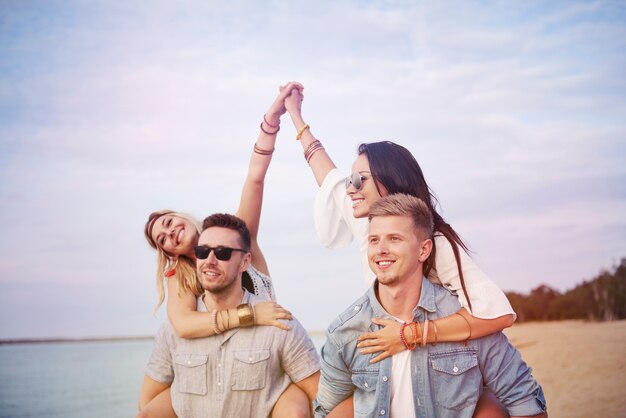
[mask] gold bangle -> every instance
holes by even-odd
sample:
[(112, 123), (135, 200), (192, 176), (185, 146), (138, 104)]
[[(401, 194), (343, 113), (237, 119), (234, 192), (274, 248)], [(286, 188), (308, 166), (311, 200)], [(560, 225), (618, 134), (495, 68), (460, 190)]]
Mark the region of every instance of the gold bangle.
[(434, 332), (434, 341), (431, 345), (436, 346), (438, 341), (438, 334), (437, 330), (436, 321), (434, 320), (432, 321), (431, 322), (431, 326)]
[(254, 325), (254, 315), (252, 310), (249, 304), (241, 304), (237, 306), (237, 314), (239, 319), (239, 323), (240, 327), (248, 327)]
[(305, 124), (298, 132), (296, 136), (296, 140), (300, 140), (301, 137), (305, 130), (310, 128), (311, 127), (307, 124)]

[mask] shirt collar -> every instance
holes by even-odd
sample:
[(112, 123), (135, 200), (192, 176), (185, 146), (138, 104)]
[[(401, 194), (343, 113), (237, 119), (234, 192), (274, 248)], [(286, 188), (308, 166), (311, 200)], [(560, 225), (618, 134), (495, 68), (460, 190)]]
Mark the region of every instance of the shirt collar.
[[(434, 284), (424, 277), (422, 277), (422, 284), (420, 296), (418, 303), (413, 311), (414, 316), (415, 318), (418, 308), (421, 308), (432, 313), (436, 312), (435, 301), (435, 291)], [(385, 310), (377, 299), (375, 290), (378, 285), (378, 281), (376, 279), (368, 291), (368, 295), (373, 312), (376, 317), (385, 317), (392, 318), (390, 314)]]

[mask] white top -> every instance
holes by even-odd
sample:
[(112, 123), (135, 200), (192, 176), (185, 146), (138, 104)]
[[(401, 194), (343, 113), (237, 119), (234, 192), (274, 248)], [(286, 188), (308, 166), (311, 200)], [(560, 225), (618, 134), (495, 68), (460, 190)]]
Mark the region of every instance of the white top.
[(246, 289), (251, 293), (252, 293), (265, 300), (270, 301), (275, 301), (275, 294), (272, 281), (270, 277), (257, 270), (254, 266), (250, 265), (246, 271), (251, 278), (254, 289)]
[[(391, 376), (389, 418), (416, 418), (414, 403), (414, 398), (411, 368), (411, 359), (412, 351), (408, 350), (404, 350), (399, 353), (392, 355), (392, 359)], [(394, 317), (395, 320), (401, 323), (403, 322)]]
[[(450, 290), (455, 291), (461, 304), (476, 317), (484, 319), (491, 319), (510, 314), (517, 318), (506, 296), (498, 286), (483, 273), (464, 250), (460, 249), (459, 253), (466, 289), (472, 304), (471, 312), (462, 287), (453, 249), (447, 238), (440, 234), (435, 234), (436, 258), (428, 278), (433, 283), (441, 284)], [(319, 239), (326, 247), (335, 248), (348, 245), (355, 237), (359, 245), (363, 273), (368, 286), (374, 281), (375, 276), (369, 267), (367, 256), (368, 242), (368, 220), (364, 218), (354, 218), (351, 202), (346, 193), (345, 178), (337, 169), (333, 169), (326, 176), (315, 200), (314, 212), (315, 226)]]

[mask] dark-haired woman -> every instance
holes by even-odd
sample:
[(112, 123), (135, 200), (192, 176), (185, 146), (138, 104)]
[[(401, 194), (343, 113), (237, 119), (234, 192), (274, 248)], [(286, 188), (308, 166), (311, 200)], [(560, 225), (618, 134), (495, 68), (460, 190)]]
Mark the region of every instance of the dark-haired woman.
[[(293, 122), (307, 161), (320, 188), (315, 204), (315, 223), (319, 238), (326, 247), (334, 248), (347, 245), (355, 238), (359, 244), (363, 271), (369, 285), (375, 278), (368, 265), (367, 254), (367, 218), (371, 204), (382, 197), (394, 193), (406, 193), (422, 199), (429, 207), (435, 219), (435, 232), (433, 253), (425, 265), (425, 274), (430, 280), (456, 292), (462, 307), (458, 313), (435, 321), (438, 341), (452, 342), (478, 338), (500, 331), (512, 325), (516, 316), (506, 296), (476, 265), (467, 253), (467, 248), (456, 232), (436, 211), (437, 202), (426, 182), (420, 167), (413, 156), (406, 148), (387, 141), (360, 145), (358, 156), (352, 167), (352, 175), (346, 179), (337, 169), (320, 142), (316, 140), (301, 114), (302, 88), (298, 88), (286, 99), (285, 104)], [(374, 319), (374, 323), (385, 328), (362, 335), (358, 346), (363, 354), (380, 353), (371, 361), (375, 363), (406, 349), (400, 338), (400, 323), (395, 321)], [(489, 394), (479, 402), (475, 416), (506, 416), (499, 408), (494, 396)], [(432, 343), (435, 337), (431, 332), (427, 342)]]

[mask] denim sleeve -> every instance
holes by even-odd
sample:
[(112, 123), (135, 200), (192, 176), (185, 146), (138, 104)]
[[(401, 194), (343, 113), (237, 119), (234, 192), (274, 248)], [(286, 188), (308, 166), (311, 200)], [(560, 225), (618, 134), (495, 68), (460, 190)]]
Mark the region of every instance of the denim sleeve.
[(321, 353), (321, 373), (317, 396), (314, 402), (315, 416), (317, 418), (324, 417), (338, 405), (339, 403), (353, 394), (355, 387), (352, 382), (351, 374), (340, 353), (339, 350), (327, 336), (326, 342), (322, 348)]
[(480, 366), (483, 370), (484, 382), (507, 409), (511, 416), (531, 416), (540, 414), (546, 411), (546, 404), (542, 389), (531, 373), (532, 371), (522, 359), (520, 354), (510, 343), (504, 334), (500, 332), (479, 340), (479, 346)]
[(167, 330), (168, 324), (164, 323), (158, 331), (153, 344), (153, 350), (149, 359), (145, 374), (152, 379), (163, 384), (171, 384), (174, 377), (172, 358)]

